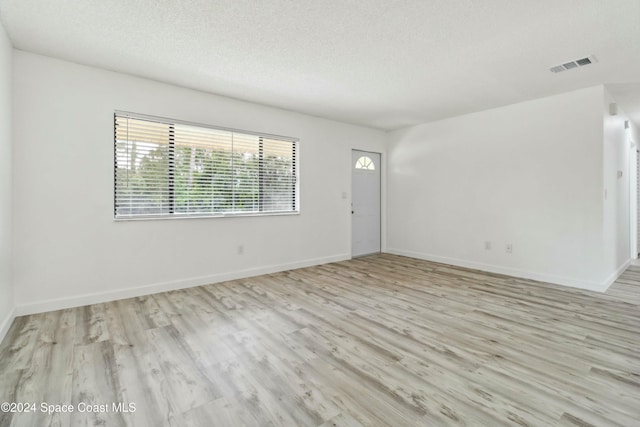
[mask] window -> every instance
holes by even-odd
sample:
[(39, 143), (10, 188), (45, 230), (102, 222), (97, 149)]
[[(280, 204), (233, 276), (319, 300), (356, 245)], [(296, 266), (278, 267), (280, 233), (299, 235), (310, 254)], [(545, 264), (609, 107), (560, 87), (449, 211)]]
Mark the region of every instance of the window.
[(373, 170), (375, 170), (375, 165), (373, 161), (370, 157), (366, 156), (362, 156), (357, 159), (355, 166), (356, 169)]
[(298, 211), (297, 156), (297, 139), (237, 131), (126, 113), (115, 113), (114, 118), (115, 218), (214, 216), (233, 214), (261, 214), (292, 213)]

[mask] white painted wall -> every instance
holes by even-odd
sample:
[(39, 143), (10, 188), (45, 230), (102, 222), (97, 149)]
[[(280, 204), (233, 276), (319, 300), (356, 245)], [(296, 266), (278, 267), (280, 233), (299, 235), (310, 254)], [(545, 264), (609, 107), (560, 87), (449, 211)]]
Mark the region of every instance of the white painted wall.
[[(599, 86), (395, 131), (389, 135), (388, 155), (387, 246), (389, 252), (596, 290), (606, 289), (606, 280), (623, 256), (603, 262), (603, 215), (611, 215), (608, 211), (603, 213), (603, 109), (604, 88)], [(513, 244), (513, 254), (505, 253), (506, 243)], [(485, 250), (484, 241), (490, 241), (493, 249)]]
[[(635, 169), (635, 176), (631, 175), (630, 180), (632, 186), (630, 190), (631, 210), (631, 214), (630, 223), (631, 221), (630, 232), (632, 237), (631, 252), (631, 259), (638, 259), (638, 255), (640, 251), (640, 197), (638, 197), (640, 192), (639, 177), (640, 163), (638, 160), (638, 150), (640, 150), (640, 131), (637, 126), (630, 122), (629, 134), (631, 149), (630, 155), (632, 158), (630, 168)], [(635, 186), (632, 185), (635, 179)]]
[(620, 107), (616, 115), (610, 115), (610, 104), (616, 101), (605, 88), (604, 93), (602, 110), (603, 120), (603, 180), (607, 196), (603, 206), (604, 226), (604, 259), (606, 271), (619, 272), (625, 268), (631, 256), (630, 246), (631, 230), (631, 220), (630, 179), (631, 175), (630, 168), (632, 151), (629, 144), (629, 133), (624, 128), (624, 123), (628, 118)]
[(0, 23), (0, 342), (4, 336), (13, 318), (14, 301), (11, 274), (12, 210), (12, 121), (11, 116), (12, 106), (11, 86), (12, 68), (12, 47), (2, 25)]
[[(342, 198), (342, 192), (349, 192), (351, 147), (384, 152), (385, 133), (378, 131), (212, 95), (130, 76), (78, 65), (16, 50), (14, 57), (14, 201), (14, 277), (16, 302), (21, 313), (94, 302), (318, 263), (350, 258), (350, 200)], [(224, 218), (113, 222), (113, 189), (113, 113), (115, 109), (300, 138), (301, 214), (296, 216)], [(244, 244), (244, 255), (238, 255), (236, 247)]]

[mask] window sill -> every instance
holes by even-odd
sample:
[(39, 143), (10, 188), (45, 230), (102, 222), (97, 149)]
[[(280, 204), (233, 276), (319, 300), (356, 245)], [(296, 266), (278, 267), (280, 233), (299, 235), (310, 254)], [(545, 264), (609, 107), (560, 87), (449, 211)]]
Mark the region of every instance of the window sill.
[(139, 215), (128, 217), (114, 217), (114, 222), (142, 221), (145, 220), (167, 220), (190, 219), (202, 219), (225, 218), (252, 217), (284, 216), (296, 215), (300, 215), (300, 211), (286, 212), (278, 212), (258, 213), (254, 212), (246, 213), (207, 214), (181, 214), (159, 215)]

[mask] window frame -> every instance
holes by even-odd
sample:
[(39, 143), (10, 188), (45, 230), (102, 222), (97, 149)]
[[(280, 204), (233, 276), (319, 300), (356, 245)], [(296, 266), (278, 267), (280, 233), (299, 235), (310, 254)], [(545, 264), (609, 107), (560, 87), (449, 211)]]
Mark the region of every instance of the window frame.
[[(300, 204), (300, 161), (299, 138), (233, 128), (162, 117), (119, 110), (115, 110), (113, 114), (113, 129), (114, 133), (113, 150), (113, 220), (118, 222), (123, 221), (158, 220), (215, 218), (234, 217), (253, 217), (276, 216), (299, 215), (301, 211)], [(118, 143), (116, 125), (117, 117), (128, 118), (165, 124), (173, 128), (174, 125), (182, 125), (255, 136), (266, 139), (270, 139), (291, 142), (294, 156), (292, 168), (292, 174), (294, 182), (293, 190), (294, 194), (292, 199), (293, 205), (293, 210), (289, 211), (210, 212), (180, 213), (175, 213), (175, 199), (171, 193), (172, 206), (169, 213), (132, 215), (128, 216), (117, 215), (117, 153)], [(174, 150), (176, 149), (170, 136), (167, 145), (171, 157), (176, 153), (171, 154), (172, 145)], [(170, 171), (167, 177), (168, 189), (172, 190), (172, 175)], [(260, 169), (258, 186), (262, 186), (262, 169)], [(263, 194), (258, 195), (262, 198)]]

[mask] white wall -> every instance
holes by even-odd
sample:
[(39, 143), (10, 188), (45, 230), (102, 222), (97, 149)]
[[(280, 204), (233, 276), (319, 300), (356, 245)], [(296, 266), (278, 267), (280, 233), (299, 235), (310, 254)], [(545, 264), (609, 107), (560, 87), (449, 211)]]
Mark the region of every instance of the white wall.
[[(387, 249), (394, 253), (591, 289), (603, 290), (615, 265), (603, 262), (603, 122), (602, 111), (604, 88), (600, 86), (399, 130), (390, 134), (388, 152)], [(506, 243), (513, 244), (513, 254), (505, 253)], [(490, 241), (493, 249), (485, 250), (484, 241)]]
[(4, 336), (13, 318), (14, 300), (11, 279), (11, 250), (12, 232), (11, 219), (12, 209), (12, 149), (11, 114), (12, 108), (11, 87), (12, 65), (12, 47), (2, 25), (0, 23), (0, 342)]
[(630, 176), (631, 187), (630, 190), (631, 215), (630, 222), (630, 233), (632, 237), (631, 252), (631, 259), (637, 259), (640, 249), (640, 239), (638, 238), (640, 230), (639, 224), (640, 220), (640, 212), (639, 205), (640, 199), (638, 195), (640, 191), (640, 186), (638, 186), (638, 171), (639, 167), (638, 158), (638, 150), (640, 150), (640, 129), (630, 122), (629, 125), (628, 135), (631, 148), (630, 153), (631, 159), (630, 166), (633, 170)]
[(629, 134), (624, 128), (624, 123), (628, 118), (619, 106), (615, 115), (611, 115), (610, 104), (616, 102), (605, 88), (602, 109), (604, 127), (603, 128), (603, 181), (607, 196), (603, 206), (604, 224), (604, 259), (607, 270), (617, 271), (625, 268), (631, 256), (630, 246), (631, 224), (630, 213), (631, 209), (630, 200), (630, 167), (632, 150), (629, 144)]
[[(14, 201), (14, 277), (16, 300), (19, 312), (31, 312), (117, 298), (341, 259), (350, 258), (350, 200), (342, 198), (342, 192), (350, 192), (350, 156), (352, 147), (384, 152), (385, 133), (199, 92), (130, 76), (78, 65), (16, 50), (14, 57)], [(247, 217), (113, 222), (113, 113), (115, 109), (300, 138), (301, 214), (296, 216)], [(244, 255), (238, 255), (237, 247), (244, 244)]]
[(636, 155), (637, 145), (633, 139), (629, 138), (629, 172), (628, 179), (630, 184), (629, 193), (630, 213), (629, 220), (630, 256), (630, 260), (637, 259), (638, 253), (638, 245), (637, 236), (638, 232), (637, 221), (638, 217), (637, 206), (638, 199), (637, 194), (638, 190), (637, 181), (638, 176), (637, 173), (637, 153)]

